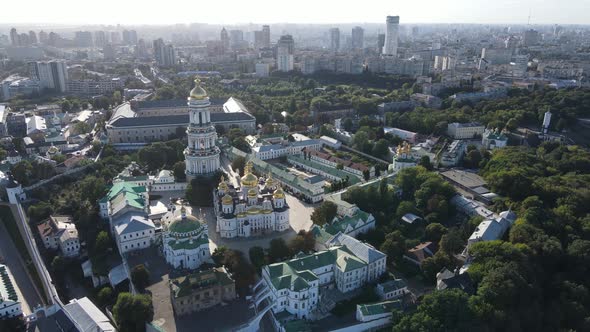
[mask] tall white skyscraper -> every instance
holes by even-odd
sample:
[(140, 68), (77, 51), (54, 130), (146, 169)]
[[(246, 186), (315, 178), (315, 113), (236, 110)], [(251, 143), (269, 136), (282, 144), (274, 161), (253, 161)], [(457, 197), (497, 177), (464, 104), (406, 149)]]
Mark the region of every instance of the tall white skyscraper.
[(330, 31), (330, 49), (332, 52), (336, 52), (339, 50), (340, 46), (340, 30), (337, 28), (331, 28)]
[(387, 16), (386, 23), (386, 30), (385, 43), (383, 49), (383, 54), (390, 56), (396, 56), (397, 54), (398, 43), (399, 27), (399, 16)]
[(68, 79), (67, 65), (66, 65), (65, 61), (59, 60), (55, 60), (47, 62), (29, 62), (28, 67), (31, 78), (38, 80), (42, 88), (54, 90), (58, 92), (65, 92)]

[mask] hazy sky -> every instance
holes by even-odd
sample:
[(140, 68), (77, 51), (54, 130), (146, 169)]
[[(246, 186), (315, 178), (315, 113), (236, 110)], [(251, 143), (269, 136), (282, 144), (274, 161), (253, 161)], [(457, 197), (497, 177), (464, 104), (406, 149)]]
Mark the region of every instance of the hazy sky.
[(212, 0), (97, 0), (91, 1), (67, 0), (5, 0), (0, 8), (0, 23), (11, 23), (120, 24), (124, 25), (145, 24), (200, 23), (228, 24), (239, 23), (275, 23), (279, 22), (300, 23), (339, 23), (366, 22), (377, 23), (384, 22), (386, 15), (400, 15), (402, 23), (526, 23), (530, 11), (532, 24), (558, 23), (565, 24), (590, 24), (590, 0), (402, 0)]

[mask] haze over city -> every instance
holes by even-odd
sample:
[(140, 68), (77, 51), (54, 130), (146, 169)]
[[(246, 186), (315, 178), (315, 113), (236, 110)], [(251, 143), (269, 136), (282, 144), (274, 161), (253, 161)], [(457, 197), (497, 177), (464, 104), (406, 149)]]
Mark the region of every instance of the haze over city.
[(540, 0), (499, 0), (491, 2), (484, 0), (459, 0), (437, 1), (426, 0), (408, 1), (372, 0), (355, 3), (331, 0), (327, 1), (304, 0), (293, 2), (278, 3), (271, 0), (245, 1), (206, 1), (172, 0), (161, 4), (135, 0), (131, 1), (105, 0), (91, 8), (83, 2), (68, 0), (56, 0), (54, 1), (36, 1), (32, 9), (29, 1), (11, 1), (4, 3), (0, 16), (0, 23), (99, 24), (154, 25), (185, 23), (237, 24), (248, 23), (359, 23), (363, 22), (374, 23), (381, 22), (384, 14), (399, 15), (403, 18), (403, 23), (441, 23), (522, 24), (529, 22), (535, 24), (590, 24), (590, 18), (587, 13), (590, 4), (589, 0), (548, 1)]
[(487, 331), (590, 331), (590, 29), (588, 11), (590, 0), (544, 1), (533, 0), (363, 1), (147, 1), (106, 0), (91, 2), (49, 0), (3, 2), (0, 11), (0, 332), (138, 332)]

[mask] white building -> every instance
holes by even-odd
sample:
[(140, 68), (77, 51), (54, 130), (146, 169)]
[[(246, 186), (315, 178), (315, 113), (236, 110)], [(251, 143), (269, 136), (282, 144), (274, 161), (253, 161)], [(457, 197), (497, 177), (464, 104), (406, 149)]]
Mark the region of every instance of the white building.
[(396, 56), (397, 54), (398, 43), (399, 25), (399, 16), (387, 16), (386, 23), (386, 28), (385, 43), (383, 49), (383, 54), (390, 56)]
[(317, 319), (316, 313), (322, 299), (322, 292), (326, 289), (331, 289), (335, 288), (344, 293), (350, 292), (378, 279), (386, 270), (386, 255), (380, 252), (369, 245), (361, 242), (347, 235), (339, 234), (332, 242), (330, 249), (309, 255), (301, 254), (292, 259), (285, 262), (268, 265), (262, 268), (262, 280), (254, 287), (255, 293), (252, 299), (257, 305), (265, 299), (270, 301), (274, 314), (284, 313), (300, 319)]
[(496, 129), (497, 130), (486, 129), (482, 136), (482, 145), (487, 149), (492, 150), (496, 148), (501, 148), (506, 146), (508, 141), (508, 137), (503, 133)]
[(416, 139), (417, 135), (417, 133), (397, 128), (391, 127), (385, 127), (384, 129), (384, 133), (393, 135), (411, 143), (414, 143)]
[(117, 245), (121, 254), (124, 254), (131, 251), (143, 249), (150, 247), (155, 242), (155, 226), (151, 220), (144, 215), (137, 214), (133, 212), (128, 212), (114, 220), (113, 228)]
[(211, 122), (211, 116), (209, 108), (211, 104), (206, 92), (200, 85), (200, 81), (196, 78), (195, 86), (191, 91), (188, 99), (188, 103), (190, 115), (190, 121), (186, 131), (188, 138), (188, 145), (184, 152), (185, 158), (187, 180), (191, 180), (197, 176), (211, 174), (217, 171), (220, 167), (220, 150), (216, 145), (217, 134), (215, 128)]
[(63, 310), (67, 312), (69, 317), (70, 317), (74, 320), (76, 325), (83, 331), (102, 332), (115, 332), (117, 331), (107, 316), (86, 297), (78, 299), (73, 299), (67, 304), (63, 306)]
[(270, 64), (266, 63), (256, 63), (255, 66), (255, 72), (257, 77), (268, 77), (270, 73)]
[(251, 149), (256, 158), (263, 160), (273, 159), (278, 158), (282, 156), (295, 155), (301, 154), (303, 149), (310, 150), (320, 150), (324, 144), (322, 140), (316, 139), (307, 139), (303, 140), (295, 141), (292, 142), (286, 141), (276, 144), (271, 144), (255, 146)]
[(15, 290), (16, 284), (13, 276), (8, 267), (5, 265), (0, 264), (0, 317), (14, 317), (22, 315), (22, 311), (21, 304), (19, 300), (18, 296)]
[(157, 176), (149, 176), (149, 190), (153, 192), (168, 191), (177, 191), (186, 190), (188, 182), (176, 182), (174, 175), (171, 170), (161, 170)]
[(39, 81), (42, 88), (54, 90), (58, 92), (66, 92), (67, 89), (68, 75), (66, 62), (62, 60), (54, 60), (47, 62), (30, 62), (28, 65), (31, 77)]
[(259, 180), (252, 172), (252, 164), (248, 163), (244, 171), (245, 175), (241, 179), (241, 188), (232, 188), (223, 178), (214, 195), (214, 203), (217, 220), (216, 230), (223, 238), (246, 237), (273, 232), (280, 232), (289, 229), (289, 207), (286, 203), (285, 195), (278, 182), (269, 174), (263, 186), (259, 185)]
[(74, 223), (70, 216), (50, 216), (50, 217), (38, 225), (37, 226), (40, 236), (46, 249), (59, 249), (64, 257), (74, 257), (79, 255), (80, 247), (78, 232)]
[(469, 123), (460, 123), (454, 122), (456, 123), (449, 123), (447, 129), (447, 133), (451, 138), (456, 139), (472, 139), (482, 135), (485, 129), (485, 127), (481, 124), (473, 122)]
[(475, 243), (483, 241), (491, 241), (501, 239), (505, 233), (515, 222), (517, 217), (515, 213), (509, 210), (510, 211), (503, 211), (498, 217), (482, 221), (468, 239), (467, 250)]
[(163, 217), (165, 228), (163, 234), (163, 251), (167, 262), (175, 268), (186, 269), (196, 269), (205, 262), (210, 260), (210, 254), (207, 223), (195, 217), (188, 212), (186, 207), (182, 206), (177, 212), (175, 208)]
[(149, 210), (149, 198), (146, 186), (137, 186), (133, 183), (123, 181), (114, 183), (105, 197), (99, 201), (99, 208), (101, 217), (109, 220), (111, 231), (121, 254), (151, 246), (155, 241), (155, 224), (148, 218)]
[(439, 163), (444, 167), (457, 166), (463, 156), (464, 156), (466, 148), (466, 144), (460, 140), (455, 140), (450, 144), (449, 144), (443, 153)]
[(376, 293), (378, 294), (381, 300), (390, 300), (400, 298), (406, 294), (410, 293), (405, 282), (401, 279), (391, 280), (386, 282), (377, 284), (375, 288)]

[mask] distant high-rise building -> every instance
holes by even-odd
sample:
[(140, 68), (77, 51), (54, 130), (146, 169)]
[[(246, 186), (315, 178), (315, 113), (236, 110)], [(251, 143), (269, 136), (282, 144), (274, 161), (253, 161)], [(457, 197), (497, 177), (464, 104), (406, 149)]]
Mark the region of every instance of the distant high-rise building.
[(330, 29), (330, 50), (333, 52), (337, 52), (340, 48), (340, 30), (337, 28), (334, 28)]
[(262, 42), (262, 47), (267, 48), (271, 47), (270, 46), (270, 26), (268, 25), (263, 25), (262, 30), (262, 38), (263, 44)]
[(282, 35), (277, 43), (277, 70), (285, 72), (292, 71), (294, 68), (294, 41), (292, 35)]
[(377, 41), (377, 49), (378, 53), (382, 53), (383, 48), (385, 43), (385, 34), (378, 34)]
[(30, 36), (26, 33), (20, 33), (19, 36), (20, 46), (27, 46), (31, 44), (29, 37)]
[(120, 44), (121, 42), (121, 34), (117, 31), (112, 31), (110, 34), (110, 40), (112, 44)]
[(383, 54), (390, 56), (396, 56), (397, 54), (398, 43), (399, 25), (399, 16), (387, 16), (386, 23), (386, 32), (385, 41), (383, 49)]
[(60, 35), (54, 32), (50, 32), (48, 38), (48, 44), (52, 46), (57, 46), (60, 44), (61, 40), (61, 39)]
[(41, 30), (38, 35), (40, 44), (45, 44), (47, 43), (49, 38), (47, 33), (42, 30)]
[(147, 50), (147, 46), (144, 39), (139, 39), (135, 50), (136, 57), (141, 58), (147, 58), (148, 56)]
[(89, 31), (76, 31), (74, 40), (77, 46), (84, 47), (88, 47), (93, 46), (93, 42), (92, 33)]
[(29, 31), (29, 40), (31, 44), (37, 44), (38, 42), (37, 36), (35, 32), (33, 31)]
[(352, 29), (352, 34), (351, 45), (353, 49), (362, 49), (364, 46), (364, 29), (358, 26)]
[(10, 31), (10, 37), (12, 46), (21, 46), (20, 37), (16, 29), (14, 28), (13, 27)]
[(38, 80), (42, 88), (51, 89), (60, 92), (65, 92), (68, 79), (67, 64), (62, 60), (52, 60), (54, 61), (42, 62), (29, 62), (28, 67), (31, 78)]
[(153, 46), (154, 50), (154, 54), (156, 62), (159, 66), (166, 67), (172, 66), (176, 64), (176, 57), (174, 47), (170, 44), (166, 45), (161, 38), (153, 41)]
[(533, 29), (529, 29), (524, 32), (523, 41), (524, 46), (533, 46), (538, 44), (540, 39), (539, 32)]
[(115, 60), (116, 58), (116, 54), (115, 47), (110, 43), (106, 43), (103, 48), (103, 52), (104, 60)]
[(138, 41), (137, 32), (134, 30), (123, 30), (122, 36), (123, 38), (123, 43), (127, 45), (136, 45)]
[(263, 31), (254, 31), (254, 47), (255, 49), (259, 49), (263, 47)]
[(243, 44), (244, 40), (244, 35), (242, 30), (230, 30), (229, 33), (230, 43), (230, 47), (232, 50), (236, 50), (241, 48)]
[(226, 29), (224, 28), (223, 27), (220, 34), (221, 46), (222, 50), (222, 54), (228, 53), (230, 45), (230, 41), (229, 36)]
[(102, 47), (106, 45), (108, 41), (106, 32), (104, 31), (95, 31), (94, 34), (94, 40), (95, 46), (100, 47)]

